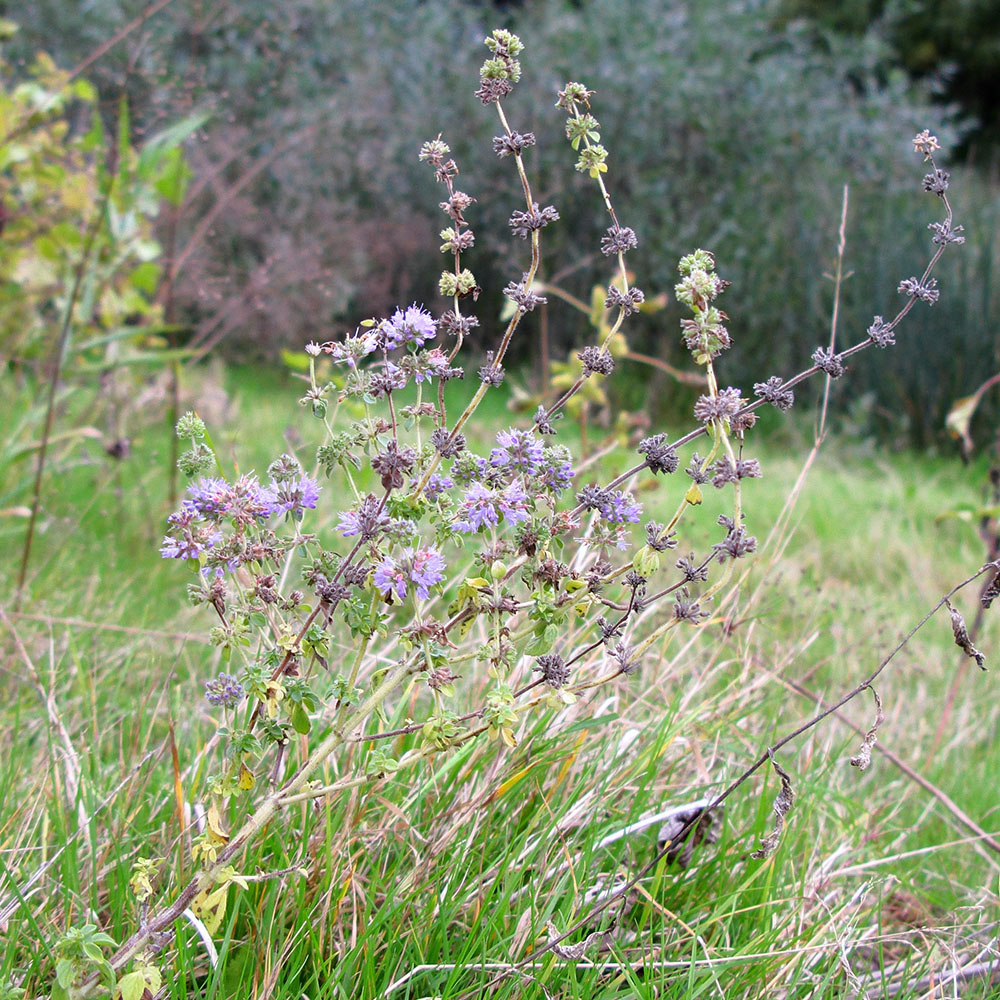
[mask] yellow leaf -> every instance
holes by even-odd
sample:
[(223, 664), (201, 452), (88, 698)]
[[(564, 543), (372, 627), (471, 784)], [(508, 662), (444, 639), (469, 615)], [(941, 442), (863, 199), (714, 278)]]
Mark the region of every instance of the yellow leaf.
[(217, 802), (214, 800), (210, 803), (207, 813), (207, 827), (209, 838), (214, 844), (223, 844), (228, 842), (229, 836), (227, 832), (224, 828)]
[(592, 290), (591, 297), (589, 320), (592, 326), (600, 330), (606, 325), (604, 322), (604, 315), (606, 299), (606, 291), (604, 287), (600, 285), (595, 285)]
[(555, 783), (546, 798), (551, 799), (560, 785), (569, 773), (574, 763), (580, 749), (586, 738), (586, 732), (581, 732), (576, 741), (572, 750), (565, 761), (558, 774)]
[(629, 350), (627, 341), (625, 336), (620, 330), (604, 345), (614, 357), (619, 358), (625, 357)]
[(191, 908), (196, 917), (201, 920), (212, 937), (216, 935), (225, 915), (228, 887), (228, 883), (214, 889), (210, 892), (205, 890), (198, 894), (192, 902)]
[(953, 437), (961, 441), (962, 450), (967, 454), (971, 453), (973, 446), (970, 431), (971, 421), (980, 401), (981, 391), (976, 394), (957, 400), (950, 409), (945, 419), (945, 427)]
[(536, 765), (530, 764), (500, 784), (493, 796), (497, 798), (505, 794), (522, 781)]
[(219, 880), (220, 884), (225, 884), (234, 883), (246, 891), (249, 887), (249, 883), (247, 877), (240, 875), (233, 866), (225, 866), (219, 873)]
[(241, 762), (238, 785), (240, 789), (245, 791), (253, 788), (255, 784), (255, 778), (253, 772)]

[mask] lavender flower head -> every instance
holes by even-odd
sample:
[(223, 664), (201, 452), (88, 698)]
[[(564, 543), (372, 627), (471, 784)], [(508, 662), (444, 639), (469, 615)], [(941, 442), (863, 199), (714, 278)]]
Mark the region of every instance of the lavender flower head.
[(331, 356), (332, 360), (337, 363), (345, 363), (356, 369), (358, 361), (377, 350), (379, 338), (375, 330), (359, 330), (352, 335), (348, 334), (342, 342), (327, 342), (320, 346), (324, 352)]
[(472, 533), (487, 525), (492, 526), (498, 524), (501, 513), (508, 522), (516, 523), (529, 519), (530, 500), (525, 491), (517, 482), (513, 482), (501, 490), (491, 490), (479, 482), (472, 482), (465, 492), (463, 501), (457, 512), (456, 520), (452, 524), (452, 531), (463, 533)]
[(494, 492), (478, 482), (472, 482), (465, 492), (463, 501), (458, 512), (458, 517), (452, 526), (454, 531), (466, 533), (475, 532), (485, 525), (496, 525), (500, 519)]
[(190, 484), (187, 489), (189, 495), (182, 503), (182, 511), (192, 514), (203, 519), (217, 522), (223, 519), (226, 513), (228, 491), (229, 487), (227, 482), (220, 478), (202, 478), (196, 483)]
[(299, 479), (286, 482), (272, 482), (263, 494), (271, 501), (273, 513), (288, 513), (299, 518), (304, 509), (316, 509), (319, 493), (321, 488), (315, 480), (307, 476), (303, 476)]
[(490, 464), (496, 467), (506, 469), (512, 472), (520, 472), (526, 475), (532, 475), (539, 471), (543, 463), (543, 443), (535, 439), (531, 431), (511, 429), (499, 431), (496, 436), (498, 447), (491, 450)]
[(420, 548), (406, 547), (397, 558), (387, 557), (375, 568), (373, 579), (375, 586), (388, 599), (394, 595), (401, 600), (405, 598), (410, 584), (414, 586), (418, 599), (428, 599), (430, 588), (443, 580), (446, 564), (440, 554), (434, 548), (428, 547)]
[(436, 336), (436, 325), (432, 315), (414, 303), (404, 311), (397, 308), (390, 319), (381, 324), (380, 329), (385, 339), (385, 346), (388, 351), (407, 343), (412, 343), (419, 347)]
[(434, 473), (429, 477), (427, 485), (424, 492), (428, 500), (433, 501), (437, 499), (447, 491), (454, 488), (454, 483), (451, 477)]
[(559, 493), (569, 488), (571, 479), (575, 476), (571, 461), (571, 455), (568, 449), (562, 446), (551, 446), (544, 449), (541, 468), (538, 472), (537, 480), (543, 488), (551, 490), (555, 493)]
[(642, 512), (642, 505), (634, 500), (626, 493), (619, 491), (614, 491), (601, 508), (601, 512), (606, 519), (613, 524), (638, 523)]
[(213, 705), (229, 708), (234, 707), (242, 701), (245, 693), (242, 685), (235, 676), (222, 672), (217, 677), (205, 682), (205, 695), (208, 701)]
[(345, 538), (361, 534), (362, 540), (367, 541), (377, 536), (389, 522), (389, 515), (382, 509), (382, 505), (374, 495), (369, 494), (360, 503), (357, 508), (341, 513), (337, 528)]
[(519, 483), (513, 482), (500, 491), (497, 497), (497, 502), (501, 512), (507, 521), (517, 523), (528, 520), (530, 515), (531, 501), (524, 489)]
[(198, 559), (211, 548), (222, 540), (222, 534), (206, 525), (193, 527), (185, 526), (182, 530), (182, 537), (178, 538), (169, 535), (165, 536), (159, 550), (162, 558)]
[(268, 490), (260, 486), (253, 473), (241, 476), (230, 485), (223, 479), (202, 479), (188, 487), (189, 497), (182, 502), (182, 510), (217, 524), (227, 517), (238, 525), (247, 525), (267, 519), (275, 512), (274, 499)]

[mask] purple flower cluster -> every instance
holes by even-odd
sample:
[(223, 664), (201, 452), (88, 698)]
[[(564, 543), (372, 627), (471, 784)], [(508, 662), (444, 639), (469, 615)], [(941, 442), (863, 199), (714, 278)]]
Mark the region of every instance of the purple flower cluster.
[(197, 559), (222, 540), (222, 533), (208, 524), (193, 524), (194, 515), (184, 512), (170, 516), (168, 520), (173, 529), (180, 532), (180, 537), (169, 535), (165, 536), (160, 548), (162, 558)]
[[(253, 473), (243, 475), (231, 483), (221, 478), (204, 478), (188, 486), (188, 495), (182, 502), (180, 510), (168, 517), (170, 532), (164, 537), (160, 550), (162, 558), (197, 559), (224, 539), (218, 528), (224, 521), (229, 521), (241, 532), (252, 526), (258, 526), (274, 515), (287, 514), (298, 520), (304, 510), (316, 507), (320, 490), (318, 483), (310, 477), (302, 476), (281, 481), (273, 481), (262, 487)], [(231, 560), (227, 560), (230, 569), (235, 567)]]
[(404, 311), (397, 308), (391, 318), (382, 322), (380, 328), (386, 350), (392, 350), (405, 344), (413, 344), (420, 348), (428, 339), (434, 339), (436, 335), (436, 324), (431, 314), (414, 303)]
[(390, 518), (376, 497), (370, 494), (360, 502), (357, 508), (341, 513), (338, 529), (345, 538), (360, 534), (365, 541), (375, 538), (389, 522)]
[(434, 473), (429, 478), (424, 493), (428, 500), (433, 501), (437, 499), (448, 490), (454, 488), (454, 483), (451, 477)]
[(570, 452), (565, 447), (556, 445), (548, 446), (536, 438), (532, 430), (521, 430), (510, 428), (496, 434), (497, 447), (491, 450), (488, 462), (482, 462), (481, 475), (485, 481), (495, 480), (499, 473), (505, 480), (519, 477), (526, 489), (541, 488), (558, 494), (567, 489), (574, 475)]
[(607, 520), (613, 524), (638, 523), (642, 512), (642, 505), (634, 500), (626, 493), (619, 491), (614, 491), (602, 509), (602, 513)]
[(597, 510), (605, 520), (612, 524), (636, 523), (641, 519), (642, 505), (632, 499), (630, 495), (621, 491), (606, 489), (593, 484), (584, 488), (578, 496), (578, 500), (586, 509)]
[(396, 557), (385, 557), (375, 569), (373, 579), (376, 587), (387, 599), (393, 595), (401, 600), (405, 598), (410, 584), (415, 588), (416, 596), (422, 600), (428, 598), (430, 588), (443, 580), (446, 564), (440, 554), (432, 547), (419, 548), (407, 547)]
[[(220, 478), (202, 479), (188, 487), (189, 496), (182, 502), (182, 512), (216, 524), (228, 519), (241, 527), (263, 521), (277, 513), (292, 513), (316, 506), (320, 489), (315, 480), (306, 476), (280, 483), (272, 481), (266, 488), (260, 485), (253, 473), (241, 476), (231, 484)], [(170, 523), (176, 523), (175, 514)]]
[(429, 350), (407, 355), (402, 361), (401, 366), (404, 371), (412, 374), (415, 383), (429, 382), (434, 378), (442, 378), (446, 380), (451, 377), (462, 374), (462, 369), (449, 367), (448, 356), (439, 348), (433, 348)]
[(490, 464), (495, 467), (505, 469), (511, 472), (518, 472), (528, 476), (536, 474), (542, 468), (544, 447), (541, 441), (536, 440), (531, 431), (512, 429), (497, 432), (496, 438), (498, 446), (491, 451)]
[(230, 708), (236, 706), (244, 698), (245, 692), (243, 687), (236, 677), (228, 673), (220, 673), (217, 677), (205, 682), (205, 694), (208, 701), (213, 705)]
[(366, 330), (348, 336), (341, 342), (327, 342), (322, 345), (321, 349), (330, 356), (337, 363), (345, 363), (356, 369), (359, 360), (374, 352), (378, 348), (379, 338), (377, 332), (373, 330)]
[(538, 482), (545, 488), (557, 493), (561, 493), (569, 487), (571, 480), (575, 474), (571, 463), (569, 450), (561, 446), (545, 448), (543, 459), (543, 465), (536, 477)]
[(479, 482), (472, 482), (465, 491), (463, 499), (452, 525), (453, 531), (461, 533), (472, 533), (487, 525), (494, 526), (499, 522), (501, 514), (507, 521), (514, 523), (528, 520), (533, 505), (522, 485), (515, 480), (502, 488), (490, 488)]
[[(225, 480), (218, 478), (201, 479), (195, 484), (190, 484), (187, 491), (189, 495), (182, 503), (181, 510), (204, 520), (218, 522), (224, 519), (231, 505), (235, 493), (238, 489), (246, 496), (249, 492), (251, 482), (254, 489), (259, 489), (255, 479), (251, 477), (242, 477), (232, 488)], [(264, 504), (259, 504), (259, 515), (266, 517)]]
[(300, 515), (304, 509), (316, 509), (320, 490), (318, 483), (310, 477), (302, 476), (295, 480), (278, 483), (273, 482), (264, 490), (264, 495), (270, 500), (272, 508), (272, 514), (283, 513), (295, 515)]

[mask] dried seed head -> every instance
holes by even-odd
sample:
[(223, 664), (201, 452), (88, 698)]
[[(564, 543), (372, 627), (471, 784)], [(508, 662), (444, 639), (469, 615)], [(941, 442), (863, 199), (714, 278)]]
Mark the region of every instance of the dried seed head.
[(768, 755), (774, 769), (781, 779), (781, 788), (776, 798), (772, 808), (775, 817), (772, 832), (761, 839), (761, 847), (749, 856), (755, 859), (766, 859), (773, 855), (779, 844), (786, 817), (790, 811), (794, 802), (794, 794), (789, 776), (777, 762), (769, 748)]
[(866, 770), (870, 764), (872, 750), (877, 740), (877, 732), (879, 727), (885, 719), (881, 700), (875, 688), (869, 686), (874, 698), (876, 707), (876, 717), (872, 726), (867, 732), (857, 754), (850, 759), (850, 764), (862, 771)]
[(974, 659), (981, 670), (986, 670), (984, 656), (973, 644), (970, 637), (963, 617), (959, 611), (953, 607), (949, 600), (945, 600), (950, 613), (954, 638), (955, 642), (969, 657)]
[(981, 603), (984, 608), (989, 609), (992, 603), (1000, 594), (1000, 568), (997, 568), (991, 580), (983, 591), (981, 597)]
[(555, 654), (546, 654), (539, 657), (534, 670), (539, 671), (545, 683), (556, 689), (564, 687), (569, 680), (570, 671), (562, 656)]

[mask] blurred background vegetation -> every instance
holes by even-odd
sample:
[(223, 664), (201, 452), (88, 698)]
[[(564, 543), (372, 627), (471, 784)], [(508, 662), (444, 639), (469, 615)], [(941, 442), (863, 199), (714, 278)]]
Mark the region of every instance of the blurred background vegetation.
[[(515, 176), (490, 150), (497, 117), (473, 97), (484, 35), (502, 23), (526, 41), (525, 76), (508, 109), (513, 128), (539, 136), (528, 160), (536, 192), (563, 215), (545, 234), (543, 277), (583, 300), (609, 273), (597, 246), (606, 219), (586, 177), (575, 175), (554, 100), (557, 87), (577, 77), (597, 92), (593, 103), (610, 156), (610, 184), (621, 221), (637, 230), (641, 247), (630, 262), (647, 297), (672, 290), (677, 258), (695, 247), (711, 248), (733, 286), (726, 298), (737, 346), (726, 359), (722, 377), (736, 386), (800, 369), (827, 335), (843, 186), (850, 187), (846, 264), (853, 272), (842, 293), (840, 336), (844, 345), (862, 337), (874, 313), (892, 314), (901, 302), (895, 285), (923, 268), (939, 206), (919, 189), (922, 171), (909, 139), (926, 126), (952, 151), (953, 201), (969, 243), (940, 264), (943, 305), (913, 311), (889, 365), (861, 356), (837, 389), (848, 429), (922, 447), (945, 439), (942, 419), (955, 398), (969, 393), (998, 366), (998, 120), (995, 102), (1000, 17), (995, 4), (965, 0), (722, 0), (713, 4), (631, 0), (504, 2), (368, 0), (290, 0), (286, 2), (171, 0), (83, 69), (111, 135), (126, 96), (135, 144), (196, 113), (210, 116), (186, 150), (191, 176), (181, 203), (161, 211), (155, 225), (163, 252), (159, 285), (144, 293), (164, 308), (152, 320), (169, 325), (172, 345), (236, 359), (273, 359), (411, 301), (435, 303), (440, 194), (416, 154), (422, 141), (443, 132), (462, 170), (461, 186), (479, 200), (468, 214), (479, 240), (469, 259), (485, 291), (478, 307), (482, 349), (494, 344), (503, 286), (520, 272), (524, 256), (510, 239), (505, 219), (518, 202)], [(136, 0), (39, 0), (0, 6), (21, 28), (5, 45), (8, 76), (23, 79), (39, 49), (65, 69), (77, 67), (151, 6)], [(589, 338), (581, 315), (556, 304), (521, 341), (520, 360), (536, 369), (543, 363), (539, 323), (544, 322), (545, 352), (557, 359)], [(683, 366), (676, 305), (634, 321), (631, 349)], [(631, 406), (656, 399), (655, 419), (686, 418), (695, 390), (674, 385), (662, 372), (637, 367)], [(72, 132), (90, 128), (88, 116), (68, 114)]]

